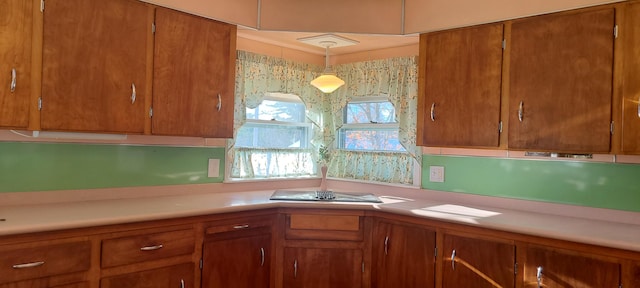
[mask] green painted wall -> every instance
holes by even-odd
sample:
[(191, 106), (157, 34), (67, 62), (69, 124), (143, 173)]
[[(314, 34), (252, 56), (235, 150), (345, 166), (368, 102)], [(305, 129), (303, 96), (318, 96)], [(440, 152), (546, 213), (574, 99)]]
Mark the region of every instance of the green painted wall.
[[(422, 187), (428, 189), (531, 200), (640, 212), (640, 165), (570, 161), (510, 159), (479, 157), (445, 156), (423, 155)], [(440, 183), (429, 182), (429, 166), (445, 166), (445, 183)]]
[[(0, 142), (0, 192), (15, 192), (118, 187), (206, 183), (218, 183), (223, 181), (224, 169), (224, 148), (216, 147), (179, 147), (88, 144), (34, 143)], [(208, 159), (220, 159), (220, 178), (207, 178)]]

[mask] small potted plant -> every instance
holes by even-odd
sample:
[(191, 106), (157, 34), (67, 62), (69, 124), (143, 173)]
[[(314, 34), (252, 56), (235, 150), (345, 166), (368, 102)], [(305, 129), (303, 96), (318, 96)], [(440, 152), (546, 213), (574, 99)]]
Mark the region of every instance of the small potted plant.
[(318, 157), (319, 155), (318, 161), (321, 166), (321, 170), (322, 178), (320, 186), (320, 191), (327, 191), (326, 184), (326, 177), (328, 168), (327, 165), (329, 161), (330, 155), (330, 153), (329, 148), (323, 145), (320, 145), (319, 148), (318, 153)]

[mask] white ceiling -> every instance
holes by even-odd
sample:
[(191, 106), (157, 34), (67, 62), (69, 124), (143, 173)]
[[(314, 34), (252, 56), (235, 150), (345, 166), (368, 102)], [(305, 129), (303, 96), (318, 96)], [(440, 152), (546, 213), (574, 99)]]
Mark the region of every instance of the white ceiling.
[[(360, 42), (354, 45), (342, 47), (330, 48), (331, 55), (339, 55), (388, 48), (418, 44), (419, 40), (419, 35), (371, 35), (343, 33), (333, 33), (333, 34)], [(300, 32), (261, 31), (260, 31), (239, 26), (237, 33), (239, 37), (298, 50), (314, 54), (325, 55), (325, 48), (312, 45), (298, 41), (296, 39), (321, 35), (326, 33)]]

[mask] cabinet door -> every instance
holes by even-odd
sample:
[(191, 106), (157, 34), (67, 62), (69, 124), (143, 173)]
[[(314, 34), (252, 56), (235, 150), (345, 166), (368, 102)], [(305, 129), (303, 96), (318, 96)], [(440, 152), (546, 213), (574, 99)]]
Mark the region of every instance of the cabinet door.
[(515, 21), (512, 26), (510, 52), (509, 147), (516, 149), (530, 149), (563, 152), (608, 152), (610, 148), (610, 126), (611, 122), (614, 10), (611, 8), (577, 13), (541, 16)]
[(190, 288), (198, 287), (194, 283), (194, 263), (186, 263), (184, 264), (176, 265), (157, 269), (138, 272), (122, 275), (105, 278), (101, 279), (100, 288), (121, 288), (125, 287), (130, 288), (175, 288), (179, 287)]
[(151, 8), (142, 2), (127, 0), (93, 1), (78, 0), (47, 0), (44, 16), (42, 99), (41, 126), (43, 130), (58, 130), (133, 133), (143, 133), (146, 116), (145, 108), (147, 69), (147, 39), (152, 19), (148, 15)]
[(29, 119), (29, 112), (31, 60), (32, 14), (32, 1), (20, 0), (7, 0), (2, 2), (0, 12), (0, 123), (0, 127), (27, 128)]
[(512, 244), (487, 240), (470, 238), (446, 234), (444, 235), (443, 260), (443, 287), (475, 287), (479, 288), (484, 287), (490, 288), (497, 287), (514, 287), (515, 283), (515, 246)]
[(624, 31), (624, 54), (623, 99), (622, 147), (622, 151), (626, 153), (640, 154), (640, 54), (640, 3), (636, 2), (625, 7), (625, 20), (624, 25), (621, 30)]
[[(244, 288), (257, 288), (261, 287), (268, 288), (270, 284), (271, 240), (271, 234), (265, 234), (241, 237), (234, 237), (232, 232), (227, 232), (206, 241), (203, 247), (203, 255), (202, 288), (212, 288), (216, 287), (223, 288), (229, 287)], [(223, 235), (231, 233), (231, 238)]]
[(393, 224), (385, 222), (379, 222), (374, 229), (373, 248), (373, 287), (383, 288), (384, 287), (434, 287), (435, 259), (435, 232), (421, 227), (397, 224)]
[(425, 77), (424, 102), (420, 106), (424, 109), (423, 144), (429, 146), (475, 146), (496, 147), (499, 143), (499, 133), (501, 90), (503, 24), (492, 24), (423, 35), (426, 39), (426, 47), (421, 47), (421, 57), (426, 57)]
[(363, 267), (363, 251), (359, 249), (321, 248), (285, 248), (284, 255), (284, 287), (289, 288), (300, 287), (309, 288), (362, 287)]
[(159, 7), (156, 11), (156, 26), (154, 58), (152, 133), (160, 135), (201, 136), (219, 138), (232, 137), (234, 101), (236, 27), (231, 25)]
[(589, 255), (582, 255), (577, 253), (544, 247), (531, 246), (526, 248), (526, 257), (524, 265), (524, 287), (530, 287), (534, 288), (543, 287), (566, 287), (579, 288), (602, 287), (619, 287), (620, 283), (620, 264), (598, 259)]

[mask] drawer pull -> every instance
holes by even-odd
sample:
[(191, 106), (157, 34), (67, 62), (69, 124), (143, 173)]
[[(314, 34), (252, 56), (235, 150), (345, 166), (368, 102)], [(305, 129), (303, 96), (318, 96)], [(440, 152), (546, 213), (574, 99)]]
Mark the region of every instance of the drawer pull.
[(452, 266), (452, 270), (455, 270), (455, 262), (456, 252), (455, 248), (452, 252), (451, 258)]
[(185, 284), (184, 279), (181, 279), (180, 282), (180, 288), (185, 288)]
[(151, 251), (158, 250), (164, 247), (163, 246), (161, 243), (160, 245), (150, 246), (148, 246), (140, 248), (141, 251)]
[(537, 267), (536, 277), (537, 281), (537, 287), (540, 288), (541, 286), (542, 274), (542, 270), (543, 270), (542, 266), (538, 266), (540, 267)]
[(37, 261), (39, 262), (35, 262), (20, 264), (18, 264), (11, 266), (15, 269), (21, 269), (37, 267), (42, 265), (46, 263), (43, 261)]
[(260, 248), (261, 263), (260, 265), (261, 267), (264, 266), (265, 258), (265, 252), (264, 248)]
[(232, 227), (235, 229), (246, 229), (250, 227), (249, 224), (245, 224), (243, 225), (236, 225)]
[(11, 71), (11, 77), (10, 88), (10, 92), (15, 92), (16, 88), (16, 83), (17, 77), (16, 70), (14, 67)]

